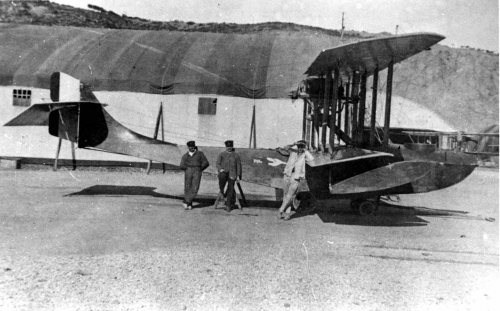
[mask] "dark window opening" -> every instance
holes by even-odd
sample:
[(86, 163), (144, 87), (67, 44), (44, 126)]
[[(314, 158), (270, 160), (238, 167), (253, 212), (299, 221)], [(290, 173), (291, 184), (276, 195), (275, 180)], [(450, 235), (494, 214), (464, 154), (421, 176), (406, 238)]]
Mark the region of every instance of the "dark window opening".
[(217, 106), (217, 98), (208, 98), (200, 97), (199, 99), (198, 110), (198, 114), (207, 115), (214, 115), (216, 114)]
[(13, 105), (16, 106), (30, 106), (31, 104), (31, 90), (23, 89), (14, 89), (13, 92)]

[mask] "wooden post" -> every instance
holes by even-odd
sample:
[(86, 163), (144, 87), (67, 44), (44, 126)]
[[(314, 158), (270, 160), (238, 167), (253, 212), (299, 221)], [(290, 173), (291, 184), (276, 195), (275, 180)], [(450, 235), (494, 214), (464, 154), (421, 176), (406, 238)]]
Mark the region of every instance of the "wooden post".
[(250, 138), (249, 148), (252, 148), (252, 139), (253, 141), (253, 147), (255, 150), (256, 146), (256, 108), (254, 104), (253, 108), (252, 121), (251, 127)]
[(361, 80), (359, 102), (359, 113), (357, 125), (358, 126), (357, 133), (357, 143), (362, 145), (363, 143), (364, 127), (365, 116), (366, 104), (366, 92), (367, 74), (365, 71), (361, 76)]
[(336, 110), (337, 112), (338, 93), (339, 75), (339, 70), (337, 66), (334, 70), (334, 75), (332, 89), (332, 96), (330, 104), (330, 108), (331, 112), (330, 117), (330, 135), (329, 139), (330, 149), (330, 153), (333, 153), (333, 151), (335, 143), (335, 135), (336, 119), (337, 115)]
[(73, 170), (76, 170), (76, 163), (75, 150), (75, 146), (74, 142), (71, 142), (71, 148), (72, 156), (72, 160)]
[[(164, 118), (162, 106), (163, 106), (162, 102), (160, 103), (161, 111), (161, 140), (164, 141)], [(165, 163), (162, 163), (162, 173), (164, 174), (166, 171), (166, 167)]]
[(254, 104), (253, 109), (254, 126), (253, 139), (253, 147), (255, 150), (256, 146), (256, 107)]
[(323, 151), (324, 152), (326, 152), (326, 143), (327, 129), (328, 121), (329, 109), (331, 105), (331, 97), (330, 92), (331, 94), (332, 75), (332, 71), (328, 70), (326, 74), (325, 81), (324, 95), (323, 108), (322, 127), (321, 140)]
[(247, 148), (251, 148), (252, 144), (253, 134), (254, 125), (255, 119), (254, 121), (254, 116), (252, 113), (251, 126), (249, 136), (249, 147)]
[(375, 146), (376, 122), (377, 101), (378, 87), (378, 68), (376, 68), (374, 72), (373, 78), (372, 95), (371, 119), (370, 122), (370, 146)]
[(58, 167), (58, 160), (60, 152), (62, 142), (62, 138), (59, 138), (58, 143), (55, 159), (53, 169), (55, 171), (57, 171)]
[(393, 61), (391, 61), (388, 67), (387, 79), (386, 100), (385, 110), (384, 129), (384, 139), (383, 143), (387, 148), (389, 141), (389, 131), (390, 125), (391, 103), (392, 91), (393, 69)]
[[(162, 103), (160, 103), (159, 111), (157, 117), (156, 122), (155, 129), (153, 137), (155, 139), (157, 139), (160, 123), (161, 118), (162, 119), (163, 112), (162, 114)], [(148, 162), (146, 173), (149, 174), (151, 169), (152, 162), (150, 159)]]

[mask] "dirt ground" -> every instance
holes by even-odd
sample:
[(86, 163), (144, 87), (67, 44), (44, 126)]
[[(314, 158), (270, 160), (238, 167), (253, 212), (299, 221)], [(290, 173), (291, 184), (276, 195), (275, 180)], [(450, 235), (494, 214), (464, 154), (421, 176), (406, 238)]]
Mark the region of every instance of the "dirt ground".
[(497, 310), (499, 306), (498, 292), (499, 276), (498, 205), (499, 178), (497, 169), (478, 169), (462, 183), (446, 189), (425, 194), (400, 196), (400, 201), (383, 205), (375, 216), (362, 217), (350, 212), (348, 201), (324, 202), (316, 213), (301, 214), (287, 222), (276, 218), (277, 206), (271, 189), (243, 183), (250, 207), (229, 212), (212, 208), (217, 186), (214, 176), (204, 176), (199, 199), (192, 211), (182, 209), (183, 174), (175, 171), (147, 175), (142, 171), (58, 170), (25, 168), (21, 170), (0, 169), (0, 310)]

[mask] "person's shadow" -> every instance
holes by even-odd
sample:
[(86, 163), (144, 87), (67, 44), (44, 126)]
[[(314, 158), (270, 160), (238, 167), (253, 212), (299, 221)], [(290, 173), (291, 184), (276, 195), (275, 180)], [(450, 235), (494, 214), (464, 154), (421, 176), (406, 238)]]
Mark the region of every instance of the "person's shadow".
[[(160, 193), (156, 192), (156, 187), (136, 186), (128, 186), (106, 185), (96, 185), (84, 189), (79, 192), (71, 193), (64, 196), (100, 196), (98, 195), (115, 197), (136, 196), (146, 196), (178, 200), (182, 201), (184, 199), (183, 196), (179, 196)], [(206, 207), (212, 205), (215, 201), (215, 199), (208, 197), (198, 197), (193, 201), (197, 203), (193, 208), (199, 208)]]

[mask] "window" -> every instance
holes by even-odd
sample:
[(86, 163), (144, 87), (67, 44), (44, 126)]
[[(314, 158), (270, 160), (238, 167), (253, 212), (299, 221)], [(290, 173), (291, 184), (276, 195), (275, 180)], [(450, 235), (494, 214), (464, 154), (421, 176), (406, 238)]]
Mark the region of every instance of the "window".
[(200, 97), (199, 99), (198, 110), (198, 114), (207, 115), (214, 115), (216, 114), (217, 102), (217, 98), (208, 98)]
[(16, 106), (30, 106), (31, 104), (31, 90), (23, 89), (14, 89), (13, 92), (13, 105)]

